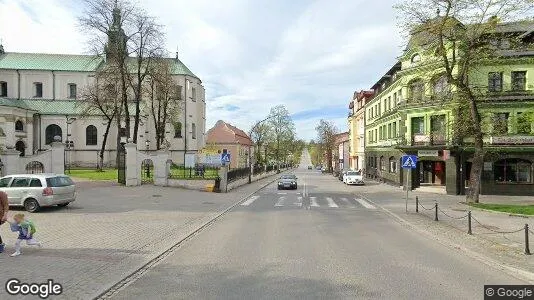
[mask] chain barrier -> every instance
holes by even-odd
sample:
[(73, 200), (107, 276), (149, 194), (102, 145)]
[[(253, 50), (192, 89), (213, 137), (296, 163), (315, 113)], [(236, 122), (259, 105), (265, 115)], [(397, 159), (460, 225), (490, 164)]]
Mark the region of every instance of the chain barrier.
[(418, 205), (425, 210), (434, 210), (435, 208), (434, 207), (428, 208), (427, 208), (424, 206), (419, 202), (419, 204)]
[(437, 209), (446, 216), (452, 219), (458, 220), (463, 219), (469, 216), (469, 214), (463, 215), (465, 216), (458, 217), (454, 217), (449, 215), (439, 208)]
[(501, 231), (495, 230), (491, 228), (487, 227), (489, 226), (484, 225), (474, 217), (472, 216), (471, 218), (482, 227), (488, 230), (498, 234), (511, 234), (516, 233), (522, 231), (526, 230), (523, 228), (513, 231)]

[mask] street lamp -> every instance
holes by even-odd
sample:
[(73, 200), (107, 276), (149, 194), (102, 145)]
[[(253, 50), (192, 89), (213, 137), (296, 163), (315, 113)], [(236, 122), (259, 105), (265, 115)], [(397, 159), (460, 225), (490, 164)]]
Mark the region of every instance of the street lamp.
[[(68, 170), (70, 174), (70, 163), (71, 157), (70, 150), (74, 149), (74, 145), (73, 141), (70, 141), (70, 137), (71, 135), (69, 132), (69, 125), (73, 123), (76, 119), (75, 117), (70, 117), (66, 114), (66, 142), (65, 140), (66, 145), (66, 149), (69, 153), (68, 158), (67, 156), (67, 152), (64, 152), (64, 169), (68, 169)], [(68, 159), (68, 165), (67, 162), (67, 157)]]

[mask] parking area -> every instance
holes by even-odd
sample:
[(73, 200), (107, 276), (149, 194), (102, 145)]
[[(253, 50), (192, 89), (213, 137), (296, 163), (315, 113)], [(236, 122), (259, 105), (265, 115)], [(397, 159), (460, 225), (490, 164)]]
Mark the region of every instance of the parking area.
[[(9, 231), (9, 227), (5, 225), (0, 227), (0, 231), (6, 245), (6, 252), (0, 254), (0, 267), (10, 272), (0, 272), (0, 282), (4, 283), (10, 278), (16, 278), (24, 282), (45, 282), (48, 278), (63, 285), (64, 293), (60, 298), (70, 299), (91, 298), (175, 244), (179, 240), (233, 203), (261, 186), (266, 181), (260, 181), (226, 194), (219, 194), (152, 186), (148, 185), (130, 188), (124, 187), (108, 182), (77, 182), (78, 192), (77, 200), (65, 208), (56, 207), (44, 208), (38, 213), (27, 213), (21, 208), (12, 208), (10, 214), (23, 211), (36, 224), (37, 230), (36, 237), (44, 244), (42, 249), (23, 247), (23, 255), (15, 258), (9, 257), (17, 235)], [(5, 298), (6, 294), (3, 288), (0, 292), (0, 298)]]

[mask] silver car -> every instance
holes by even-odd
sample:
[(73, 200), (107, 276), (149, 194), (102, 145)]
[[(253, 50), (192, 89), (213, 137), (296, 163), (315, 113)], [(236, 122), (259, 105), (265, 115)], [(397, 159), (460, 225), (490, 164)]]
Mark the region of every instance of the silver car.
[(11, 175), (0, 178), (0, 190), (6, 192), (8, 196), (8, 201), (10, 206), (23, 206), (27, 212), (37, 212), (41, 207), (57, 205), (62, 207), (67, 205), (71, 202), (75, 201), (76, 195), (75, 185), (71, 178), (65, 175), (53, 174), (18, 174), (16, 175)]

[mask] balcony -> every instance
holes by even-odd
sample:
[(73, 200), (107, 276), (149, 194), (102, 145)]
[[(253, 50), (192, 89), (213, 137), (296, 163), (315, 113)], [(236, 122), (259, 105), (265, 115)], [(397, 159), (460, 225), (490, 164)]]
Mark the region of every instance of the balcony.
[(445, 133), (439, 132), (433, 132), (435, 133), (427, 134), (421, 134), (417, 133), (412, 136), (411, 145), (414, 146), (432, 146), (445, 145), (448, 143), (447, 136)]

